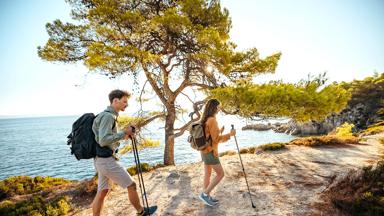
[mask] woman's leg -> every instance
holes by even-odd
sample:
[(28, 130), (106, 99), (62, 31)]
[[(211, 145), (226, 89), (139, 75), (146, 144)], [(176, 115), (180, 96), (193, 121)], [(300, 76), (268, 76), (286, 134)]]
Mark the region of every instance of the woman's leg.
[(212, 169), (211, 165), (204, 165), (204, 191), (207, 189), (210, 183), (210, 179), (212, 171)]
[(215, 165), (210, 165), (212, 169), (216, 172), (216, 175), (214, 179), (209, 183), (208, 187), (205, 188), (204, 193), (209, 195), (210, 193), (217, 184), (221, 181), (224, 176), (224, 171), (220, 163)]

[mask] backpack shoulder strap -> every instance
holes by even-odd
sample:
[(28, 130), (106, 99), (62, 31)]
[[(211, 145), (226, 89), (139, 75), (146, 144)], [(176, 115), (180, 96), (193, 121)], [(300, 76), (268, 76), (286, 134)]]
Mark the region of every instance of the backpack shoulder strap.
[[(200, 123), (202, 126), (203, 130), (204, 138), (206, 138), (205, 127), (205, 123), (201, 122)], [(208, 138), (207, 141), (211, 140), (211, 136), (210, 133)]]
[(114, 118), (114, 122), (112, 128), (113, 130), (116, 126), (117, 118), (116, 116), (116, 119), (112, 112), (106, 110), (102, 112), (105, 112), (110, 113), (113, 117)]

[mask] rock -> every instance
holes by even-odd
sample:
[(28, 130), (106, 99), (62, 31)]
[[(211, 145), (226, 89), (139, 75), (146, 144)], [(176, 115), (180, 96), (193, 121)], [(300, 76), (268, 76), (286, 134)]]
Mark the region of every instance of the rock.
[(171, 171), (167, 178), (176, 179), (180, 178), (180, 174), (176, 171)]
[(242, 128), (242, 130), (252, 130), (263, 131), (272, 129), (272, 125), (269, 123), (270, 124), (265, 125), (267, 124), (257, 124), (247, 125)]
[(272, 125), (272, 129), (276, 132), (281, 133), (285, 133), (298, 136), (323, 135), (327, 134), (346, 122), (356, 125), (353, 132), (357, 132), (366, 128), (371, 124), (380, 121), (380, 117), (372, 111), (369, 106), (361, 103), (359, 103), (351, 107), (348, 106), (338, 114), (334, 113), (328, 116), (325, 120), (321, 121), (311, 121), (303, 123), (299, 123), (292, 120), (287, 123), (280, 123)]

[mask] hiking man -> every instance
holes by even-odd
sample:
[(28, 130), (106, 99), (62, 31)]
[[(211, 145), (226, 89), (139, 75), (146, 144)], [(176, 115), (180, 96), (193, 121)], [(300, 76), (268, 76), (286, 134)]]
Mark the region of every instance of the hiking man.
[(115, 155), (116, 151), (120, 144), (119, 141), (123, 139), (131, 138), (135, 137), (133, 125), (129, 125), (119, 132), (117, 132), (116, 121), (119, 111), (124, 111), (128, 104), (128, 100), (131, 95), (127, 91), (117, 90), (110, 91), (109, 98), (110, 104), (105, 111), (100, 113), (95, 119), (93, 123), (92, 129), (95, 135), (95, 140), (100, 145), (96, 147), (96, 156), (94, 162), (95, 167), (98, 173), (98, 188), (97, 193), (92, 203), (93, 215), (95, 216), (99, 216), (103, 206), (104, 201), (113, 181), (123, 188), (127, 188), (129, 201), (137, 211), (137, 215), (148, 215), (152, 214), (157, 210), (157, 206), (152, 206), (148, 208), (143, 208), (140, 203), (139, 197), (136, 188), (136, 184), (125, 168), (118, 164), (117, 159)]

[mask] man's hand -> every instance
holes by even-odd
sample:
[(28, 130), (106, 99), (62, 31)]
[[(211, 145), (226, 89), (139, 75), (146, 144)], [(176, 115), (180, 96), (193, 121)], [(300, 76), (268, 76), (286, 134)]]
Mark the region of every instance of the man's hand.
[(135, 135), (136, 130), (135, 126), (134, 126), (130, 124), (123, 129), (125, 133), (124, 139), (126, 139), (126, 140), (130, 138), (130, 137), (134, 137)]

